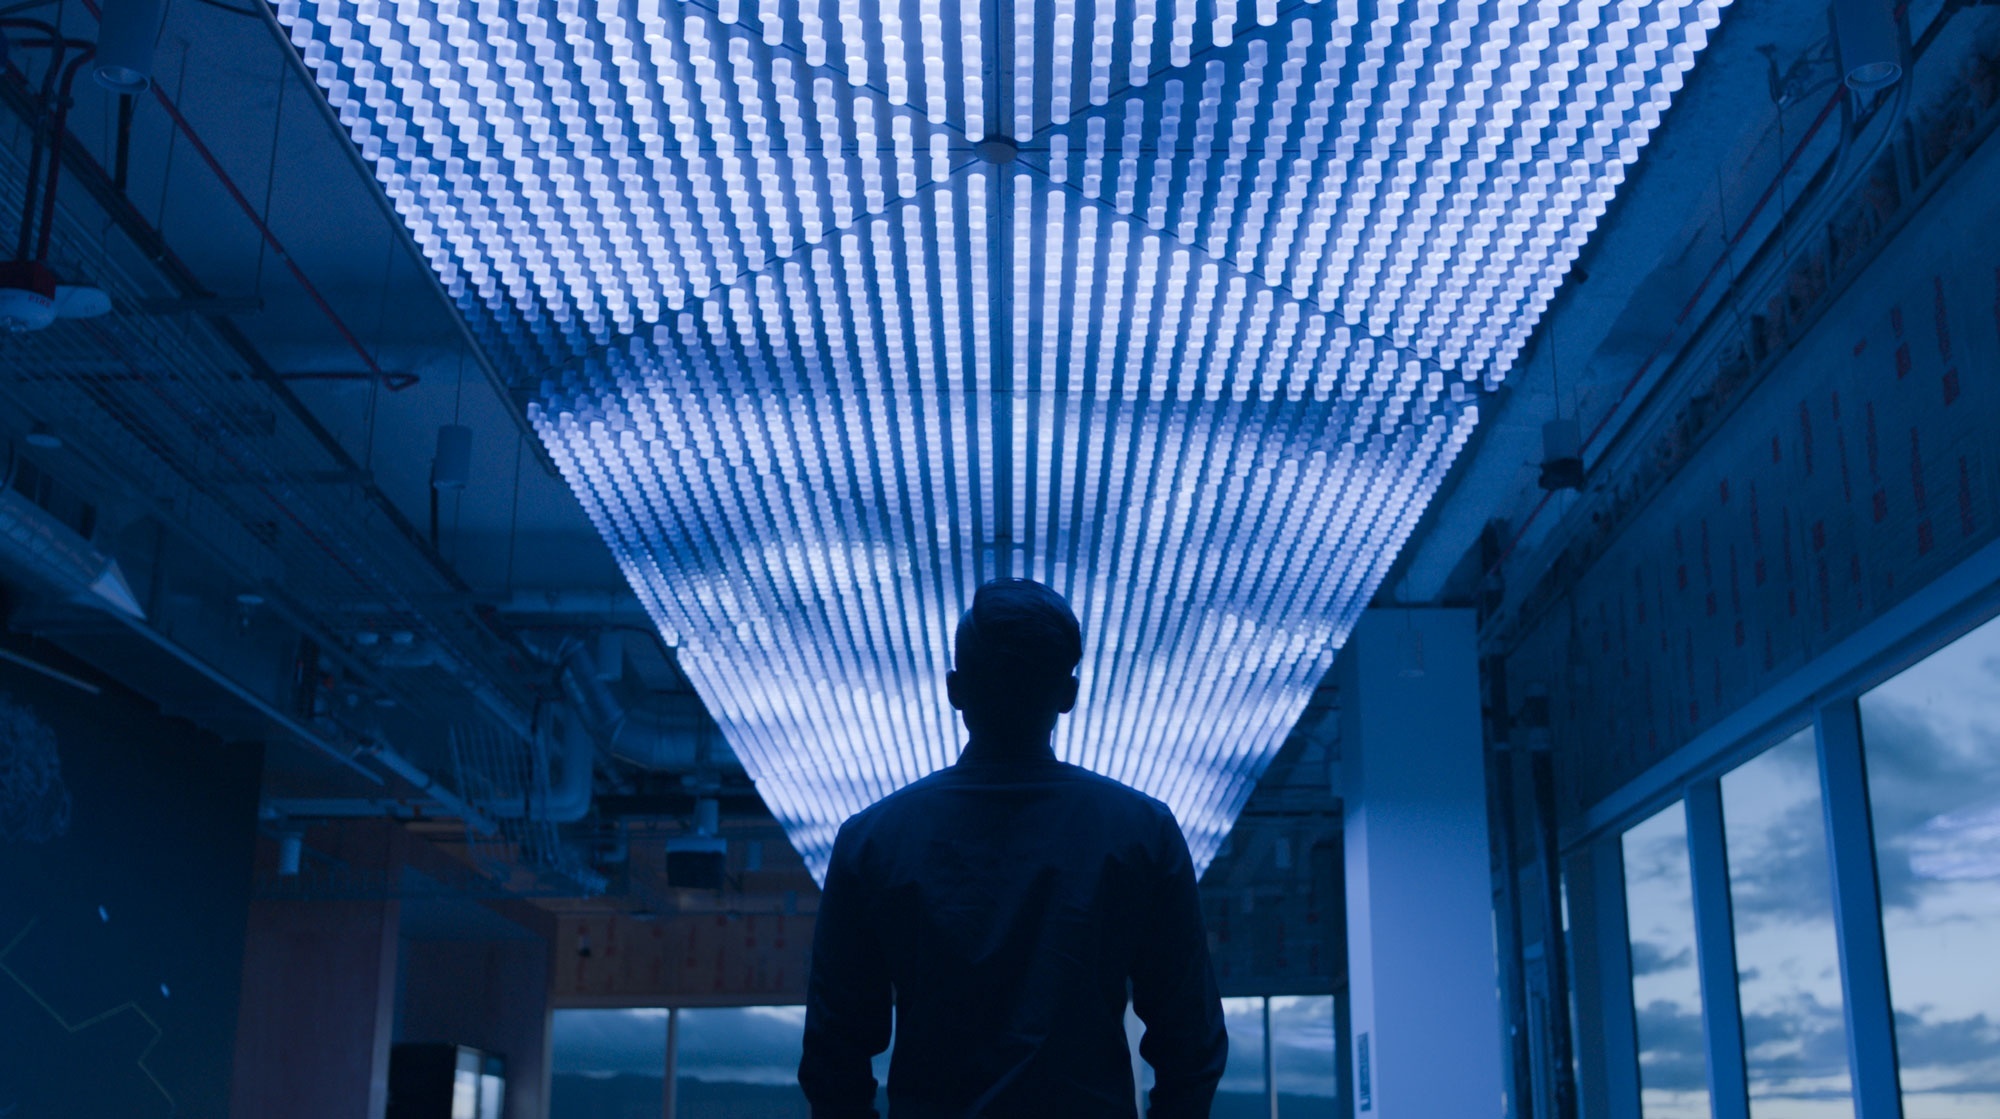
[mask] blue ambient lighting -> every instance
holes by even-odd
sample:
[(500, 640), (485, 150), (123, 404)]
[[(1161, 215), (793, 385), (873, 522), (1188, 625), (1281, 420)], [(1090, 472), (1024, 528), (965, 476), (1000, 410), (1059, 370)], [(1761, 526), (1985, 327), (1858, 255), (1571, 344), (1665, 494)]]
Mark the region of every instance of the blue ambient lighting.
[[(1719, 2), (1216, 0), (1091, 0), (907, 0), (278, 0), (276, 11), (420, 247), (507, 372), (543, 387), (528, 411), (545, 444), (810, 866), (819, 871), (843, 817), (952, 758), (958, 737), (941, 689), (955, 618), (979, 582), (1003, 573), (1043, 578), (1071, 597), (1084, 622), (1083, 700), (1058, 732), (1060, 755), (1135, 784), (1171, 804), (1204, 866), (1477, 421), (1476, 392), (1499, 385), (1720, 16)], [(1013, 140), (1020, 158), (995, 164), (974, 155), (989, 134)]]

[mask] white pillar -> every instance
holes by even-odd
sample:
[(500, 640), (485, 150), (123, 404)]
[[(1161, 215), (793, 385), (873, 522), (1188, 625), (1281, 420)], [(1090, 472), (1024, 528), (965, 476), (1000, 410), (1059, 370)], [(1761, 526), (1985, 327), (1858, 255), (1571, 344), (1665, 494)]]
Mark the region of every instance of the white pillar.
[(1355, 1112), (1357, 1119), (1497, 1119), (1503, 1112), (1502, 1037), (1493, 934), (1493, 907), (1475, 624), (1470, 610), (1368, 610), (1340, 655), (1341, 760)]

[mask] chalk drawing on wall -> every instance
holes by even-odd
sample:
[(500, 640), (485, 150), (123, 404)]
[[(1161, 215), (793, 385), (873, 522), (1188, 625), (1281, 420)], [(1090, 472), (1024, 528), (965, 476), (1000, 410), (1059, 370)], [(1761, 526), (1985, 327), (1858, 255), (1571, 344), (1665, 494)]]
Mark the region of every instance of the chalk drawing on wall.
[[(157, 1021), (134, 1001), (128, 1001), (73, 1022), (46, 999), (9, 962), (8, 957), (26, 941), (39, 920), (31, 918), (10, 941), (0, 948), (0, 974), (15, 985), (67, 1035), (84, 1034), (96, 1027), (126, 1014), (134, 1015), (151, 1034), (132, 1063), (159, 1094), (168, 1115), (178, 1114), (179, 1108), (167, 1087), (147, 1064), (152, 1051), (164, 1035), (164, 1031)], [(0, 1104), (0, 1119), (9, 1119), (14, 1104)]]

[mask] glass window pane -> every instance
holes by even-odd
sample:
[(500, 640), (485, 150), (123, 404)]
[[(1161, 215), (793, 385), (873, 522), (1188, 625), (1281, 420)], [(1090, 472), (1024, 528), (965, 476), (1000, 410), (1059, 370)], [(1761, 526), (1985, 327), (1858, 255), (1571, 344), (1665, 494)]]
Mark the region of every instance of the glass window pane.
[(769, 1116), (775, 1119), (807, 1119), (811, 1112), (795, 1078), (801, 1056), (805, 1007), (799, 1006), (682, 1009), (679, 1028), (678, 1109), (681, 1119), (720, 1119), (738, 1116)]
[[(1214, 1119), (1233, 1119), (1238, 1116), (1268, 1117), (1268, 1107), (1263, 1076), (1263, 1001), (1260, 996), (1222, 998), (1229, 1045), (1228, 1059), (1212, 1112)], [(1153, 1069), (1139, 1056), (1138, 1047), (1143, 1027), (1128, 1005), (1125, 1022), (1133, 1057), (1136, 1092), (1149, 1091), (1154, 1082)]]
[(1626, 832), (1622, 838), (1642, 1108), (1645, 1119), (1706, 1119), (1711, 1115), (1695, 945), (1696, 941), (1685, 812), (1681, 802), (1676, 803)]
[(667, 1012), (663, 1009), (630, 1010), (558, 1010), (553, 1013), (551, 1028), (551, 1119), (658, 1119), (662, 1111)]
[[(1128, 1002), (1125, 1014), (1125, 1027), (1134, 1070), (1135, 1093), (1143, 1101), (1143, 1094), (1153, 1086), (1154, 1081), (1151, 1067), (1144, 1061), (1139, 1052), (1139, 1044), (1143, 1031), (1143, 1026)], [(1143, 1115), (1145, 1110), (1141, 1102), (1139, 1112)], [(1233, 1049), (1235, 1042), (1233, 1035), (1230, 1040)]]
[(1271, 1000), (1271, 1027), (1275, 1079), (1279, 1094), (1280, 1116), (1289, 1119), (1328, 1116), (1336, 1094), (1335, 1049), (1333, 996), (1322, 996), (1274, 996)]
[(1229, 1053), (1224, 1075), (1218, 1090), (1213, 1114), (1218, 1117), (1234, 1116), (1242, 1107), (1255, 1106), (1257, 1114), (1269, 1115), (1264, 1076), (1263, 998), (1253, 996), (1222, 999), (1229, 1042)]
[(1996, 619), (1861, 697), (1860, 701), (1905, 1119), (1957, 1119), (2000, 1115), (2000, 966), (1995, 963), (2000, 937), (2000, 621)]
[(1752, 1119), (1851, 1119), (1853, 1114), (1838, 954), (1815, 737), (1808, 728), (1722, 777), (1721, 789)]

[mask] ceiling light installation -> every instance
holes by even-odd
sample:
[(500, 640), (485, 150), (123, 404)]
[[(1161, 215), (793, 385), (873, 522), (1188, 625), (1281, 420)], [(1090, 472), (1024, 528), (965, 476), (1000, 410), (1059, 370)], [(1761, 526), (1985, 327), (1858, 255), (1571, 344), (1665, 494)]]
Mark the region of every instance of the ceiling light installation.
[(1171, 804), (1204, 866), (1477, 420), (1476, 393), (1500, 382), (1719, 18), (1719, 3), (1352, 3), (911, 0), (513, 0), (279, 0), (278, 13), (413, 234), (499, 360), (544, 383), (531, 414), (551, 452), (809, 865), (821, 868), (844, 816), (953, 758), (957, 736), (941, 689), (954, 621), (977, 583), (1001, 573), (1043, 578), (1071, 597), (1086, 628), (1082, 702), (1058, 732), (1060, 755), (1136, 784)]

